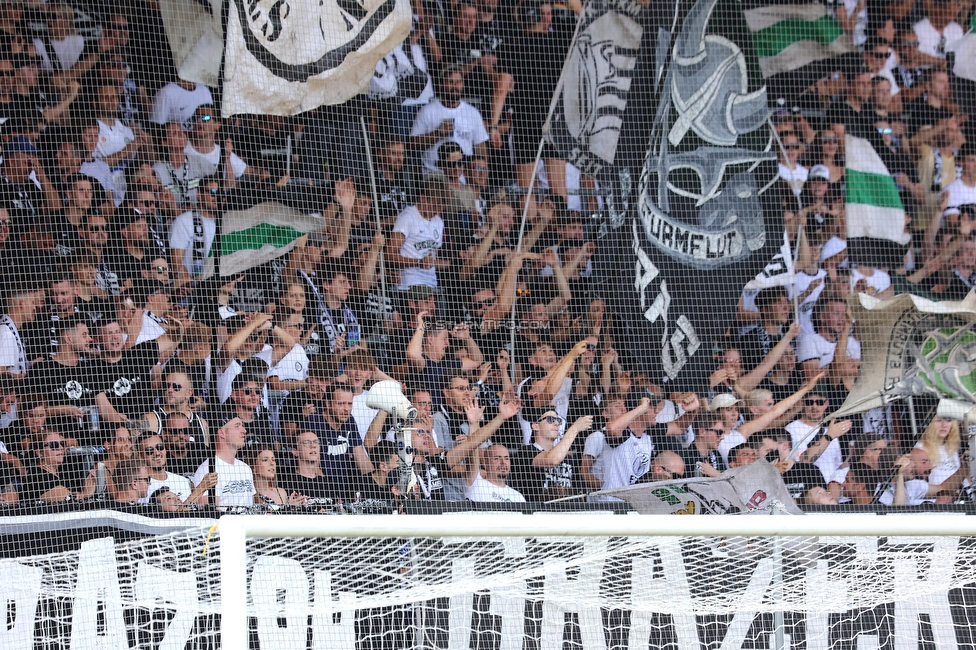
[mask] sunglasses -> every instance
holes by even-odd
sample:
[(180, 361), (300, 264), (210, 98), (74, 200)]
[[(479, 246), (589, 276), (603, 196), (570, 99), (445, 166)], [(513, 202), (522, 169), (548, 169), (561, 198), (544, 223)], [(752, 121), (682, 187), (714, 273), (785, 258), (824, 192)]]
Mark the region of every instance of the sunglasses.
[(212, 120), (214, 116), (208, 115), (199, 115), (201, 116), (197, 116), (197, 120), (203, 122), (208, 122)]
[(165, 430), (170, 433), (176, 435), (189, 435), (190, 427), (182, 427), (174, 428), (166, 427)]
[(220, 192), (220, 189), (218, 188), (213, 188), (207, 191), (213, 196), (217, 196)]
[(543, 422), (544, 421), (550, 424), (560, 424), (563, 420), (561, 417), (552, 415), (548, 415), (550, 416), (545, 416), (540, 419), (539, 422)]
[(878, 133), (884, 135), (891, 135), (893, 132), (892, 128), (888, 127), (889, 128), (877, 128)]
[(658, 466), (657, 469), (660, 473), (666, 474), (670, 479), (679, 478), (683, 478), (683, 473), (677, 473), (660, 466)]
[(108, 227), (106, 226), (88, 226), (88, 230), (92, 232), (106, 232), (108, 231)]
[(813, 398), (811, 399), (806, 399), (804, 404), (812, 406), (814, 405), (819, 406), (825, 405), (829, 401), (824, 398)]
[(485, 307), (490, 306), (496, 304), (497, 298), (489, 298), (476, 302), (475, 305), (477, 307)]
[(185, 389), (186, 387), (180, 384), (172, 382), (165, 385), (165, 389), (171, 390), (175, 392), (178, 392)]
[(252, 388), (249, 387), (241, 389), (242, 393), (246, 396), (259, 395), (261, 394), (261, 390), (257, 388)]
[(143, 453), (148, 455), (158, 453), (164, 452), (166, 448), (165, 443), (160, 443), (154, 446), (148, 446), (143, 449)]
[(138, 202), (147, 207), (155, 207), (158, 203), (154, 200), (144, 200)]
[(473, 172), (474, 171), (485, 172), (489, 171), (489, 167), (485, 166), (478, 165), (472, 167)]
[(785, 143), (783, 146), (788, 149), (797, 149), (801, 148), (801, 144), (799, 143)]
[(839, 142), (839, 138), (837, 137), (825, 137), (827, 138), (822, 138), (821, 142), (824, 144), (838, 144)]
[(65, 440), (61, 440), (59, 441), (49, 441), (45, 443), (47, 448), (54, 450), (64, 448), (68, 445)]
[(920, 46), (918, 41), (910, 41), (908, 42), (901, 42), (900, 47), (908, 49), (916, 49)]
[(164, 266), (158, 266), (154, 267), (155, 272), (160, 273), (167, 273), (169, 272), (169, 268)]
[(708, 431), (720, 436), (724, 435), (724, 430), (711, 428), (705, 428), (707, 429), (703, 429), (703, 431)]

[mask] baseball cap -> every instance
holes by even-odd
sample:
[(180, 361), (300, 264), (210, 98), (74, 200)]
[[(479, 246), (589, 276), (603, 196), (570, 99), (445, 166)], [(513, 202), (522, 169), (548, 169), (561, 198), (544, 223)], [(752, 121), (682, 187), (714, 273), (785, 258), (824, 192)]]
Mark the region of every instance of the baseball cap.
[(418, 301), (428, 299), (437, 295), (434, 289), (426, 285), (414, 285), (407, 291), (405, 296), (408, 301)]
[(824, 261), (832, 257), (841, 253), (847, 249), (847, 242), (837, 237), (833, 237), (824, 244), (821, 250), (820, 261)]
[(732, 394), (730, 393), (723, 393), (715, 396), (711, 401), (709, 405), (710, 410), (715, 411), (722, 408), (726, 408), (734, 406), (740, 403), (742, 401), (738, 399)]
[(830, 181), (830, 171), (828, 167), (821, 164), (819, 164), (812, 167), (808, 175), (808, 180), (819, 179)]
[(17, 152), (36, 153), (38, 150), (28, 138), (21, 136), (10, 139), (11, 140), (3, 144), (3, 151), (8, 154)]

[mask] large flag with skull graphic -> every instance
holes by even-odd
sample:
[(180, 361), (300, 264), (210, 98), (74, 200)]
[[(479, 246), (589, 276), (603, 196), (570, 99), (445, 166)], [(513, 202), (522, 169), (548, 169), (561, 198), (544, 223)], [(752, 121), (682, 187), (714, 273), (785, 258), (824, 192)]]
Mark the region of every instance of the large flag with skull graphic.
[(782, 209), (774, 192), (776, 161), (769, 125), (766, 88), (740, 3), (735, 0), (681, 0), (669, 5), (618, 0), (590, 0), (584, 12), (552, 104), (547, 137), (567, 159), (597, 176), (609, 195), (596, 272), (598, 291), (620, 317), (625, 332), (617, 340), (618, 349), (633, 341), (629, 355), (653, 380), (672, 382), (672, 387), (706, 388), (710, 343), (732, 323), (742, 287), (766, 266), (783, 245)]

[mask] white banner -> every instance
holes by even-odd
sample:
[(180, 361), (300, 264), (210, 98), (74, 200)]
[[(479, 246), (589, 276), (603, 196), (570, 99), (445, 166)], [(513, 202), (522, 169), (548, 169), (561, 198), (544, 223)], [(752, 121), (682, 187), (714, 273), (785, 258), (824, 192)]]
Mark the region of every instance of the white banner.
[(364, 91), (373, 75), (376, 63), (409, 35), (412, 9), (409, 0), (231, 0), (228, 14), (222, 111), (224, 117), (242, 113), (293, 115), (325, 105), (341, 103)]

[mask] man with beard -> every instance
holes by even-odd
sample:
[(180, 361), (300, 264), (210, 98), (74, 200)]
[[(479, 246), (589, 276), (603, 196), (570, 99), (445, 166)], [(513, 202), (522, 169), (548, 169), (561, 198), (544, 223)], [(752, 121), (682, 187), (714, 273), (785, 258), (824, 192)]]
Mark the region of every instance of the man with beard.
[(915, 448), (908, 454), (899, 457), (895, 462), (896, 472), (893, 480), (877, 501), (885, 505), (919, 505), (926, 502), (928, 498), (929, 485), (928, 480), (932, 468), (932, 464), (926, 451), (920, 448)]
[(308, 416), (307, 421), (308, 428), (317, 433), (320, 442), (322, 470), (330, 482), (329, 495), (333, 498), (346, 498), (350, 496), (351, 478), (356, 474), (367, 474), (373, 470), (362, 444), (356, 426), (351, 417), (353, 393), (347, 384), (334, 384), (331, 388), (331, 396), (326, 411)]
[(461, 99), (464, 92), (464, 78), (461, 68), (448, 65), (441, 74), (437, 97), (421, 109), (416, 116), (411, 133), (411, 143), (414, 148), (423, 150), (422, 158), (426, 174), (438, 171), (438, 150), (443, 143), (449, 141), (457, 143), (465, 156), (477, 155), (483, 157), (488, 154), (487, 145), (489, 138), (481, 113), (471, 105)]
[(138, 501), (144, 504), (149, 503), (148, 494), (153, 494), (159, 487), (168, 486), (171, 491), (177, 494), (182, 501), (186, 501), (190, 496), (192, 490), (189, 480), (185, 477), (167, 470), (167, 447), (161, 436), (154, 434), (149, 434), (137, 440), (136, 447), (142, 461), (146, 464), (150, 481), (147, 496)]
[(206, 425), (195, 413), (190, 416), (194, 418), (193, 423), (188, 416), (181, 412), (175, 412), (166, 416), (162, 432), (162, 437), (167, 449), (167, 470), (185, 476), (190, 476), (209, 455), (209, 448), (203, 439), (198, 439), (199, 427)]
[(194, 396), (194, 384), (185, 370), (178, 365), (174, 369), (168, 370), (164, 376), (163, 384), (158, 406), (143, 415), (148, 430), (160, 434), (164, 432), (169, 417), (176, 414), (182, 414), (186, 419), (188, 428), (187, 433), (188, 438), (206, 444), (209, 439), (207, 423), (194, 412), (191, 407)]
[(469, 464), (467, 484), (465, 495), (468, 500), (476, 502), (525, 502), (524, 496), (519, 492), (507, 484), (511, 471), (511, 463), (509, 451), (504, 445), (495, 444), (483, 450), (475, 450), (472, 455), (474, 462)]
[[(251, 507), (254, 503), (255, 488), (253, 474), (249, 466), (242, 460), (236, 458), (238, 452), (246, 446), (247, 431), (240, 419), (231, 410), (221, 410), (215, 417), (217, 429), (216, 434), (215, 458), (202, 462), (194, 475), (192, 482), (197, 487), (211, 471), (210, 466), (212, 462), (218, 478), (215, 492), (218, 509), (225, 510), (230, 507)], [(209, 496), (203, 499), (200, 503), (209, 503)]]
[(783, 327), (788, 324), (792, 315), (792, 308), (787, 290), (783, 287), (770, 287), (760, 291), (755, 300), (756, 305), (760, 313), (760, 323), (754, 328), (743, 334), (739, 340), (739, 348), (742, 358), (743, 369), (746, 374), (760, 364), (783, 335)]
[[(847, 320), (847, 306), (844, 301), (837, 299), (826, 299), (818, 302), (813, 314), (814, 332), (810, 334), (802, 332), (798, 339), (797, 357), (806, 378), (811, 378), (823, 368), (830, 366), (833, 361), (838, 340)], [(861, 359), (861, 346), (853, 335), (847, 337), (847, 351), (846, 358)]]

